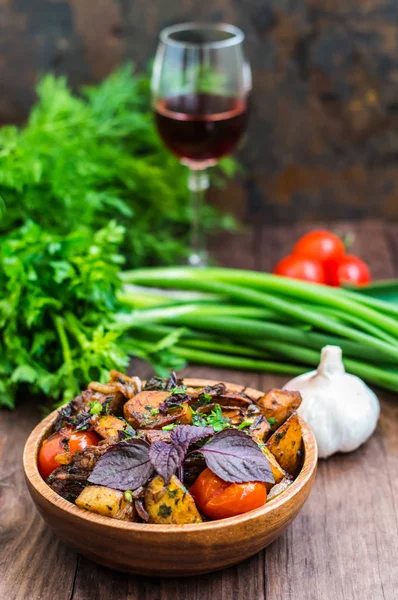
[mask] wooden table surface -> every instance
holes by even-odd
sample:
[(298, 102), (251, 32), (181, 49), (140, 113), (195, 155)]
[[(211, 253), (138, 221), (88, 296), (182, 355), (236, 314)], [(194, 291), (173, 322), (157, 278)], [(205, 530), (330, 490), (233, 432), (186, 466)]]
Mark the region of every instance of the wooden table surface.
[[(76, 554), (59, 541), (46, 527), (33, 506), (24, 483), (22, 469), (22, 451), (27, 435), (40, 418), (40, 412), (29, 405), (29, 401), (14, 412), (0, 411), (0, 598), (6, 600), (287, 600), (396, 600), (398, 596), (398, 397), (379, 391), (382, 408), (381, 416), (376, 432), (369, 442), (352, 454), (335, 456), (320, 463), (316, 481), (309, 499), (298, 517), (282, 536), (264, 551), (239, 565), (217, 573), (189, 579), (160, 580), (129, 576), (105, 569)], [(261, 231), (225, 237), (213, 250), (221, 264), (243, 268), (270, 270), (277, 259), (289, 251), (294, 240), (311, 226), (266, 228)], [(340, 232), (353, 231), (356, 235), (353, 249), (369, 262), (376, 280), (398, 275), (398, 224), (388, 224), (377, 221), (363, 221), (355, 224), (337, 223), (332, 228)], [(191, 366), (184, 371), (186, 375), (236, 382), (266, 390), (284, 383), (286, 377)], [(134, 369), (142, 377), (149, 373), (144, 364), (135, 364)]]

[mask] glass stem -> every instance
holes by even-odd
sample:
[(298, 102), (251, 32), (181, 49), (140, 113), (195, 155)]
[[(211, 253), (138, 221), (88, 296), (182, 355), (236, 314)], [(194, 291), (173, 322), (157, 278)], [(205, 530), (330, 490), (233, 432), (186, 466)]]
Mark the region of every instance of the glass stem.
[(206, 169), (200, 170), (189, 169), (188, 187), (191, 193), (191, 209), (192, 213), (191, 230), (191, 252), (189, 258), (189, 264), (192, 266), (206, 266), (207, 262), (207, 253), (205, 247), (203, 226), (202, 225), (202, 210), (205, 192), (209, 186), (209, 177)]

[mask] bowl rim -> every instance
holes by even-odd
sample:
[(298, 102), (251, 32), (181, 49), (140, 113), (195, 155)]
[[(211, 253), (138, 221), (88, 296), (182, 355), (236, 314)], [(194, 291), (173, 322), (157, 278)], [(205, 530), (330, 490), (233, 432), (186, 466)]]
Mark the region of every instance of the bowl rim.
[[(105, 526), (112, 529), (134, 532), (163, 533), (173, 534), (183, 532), (196, 532), (222, 529), (242, 523), (248, 524), (260, 517), (265, 517), (296, 496), (312, 477), (317, 466), (318, 454), (315, 436), (305, 421), (299, 416), (302, 432), (304, 448), (304, 461), (301, 471), (292, 484), (282, 493), (268, 503), (261, 507), (240, 515), (223, 519), (201, 523), (175, 525), (177, 524), (156, 524), (128, 522), (97, 514), (81, 508), (61, 497), (46, 484), (39, 472), (37, 462), (38, 452), (43, 439), (55, 420), (59, 410), (57, 408), (46, 417), (32, 430), (25, 444), (23, 455), (23, 466), (26, 479), (36, 492), (55, 508), (66, 512), (72, 517), (79, 518), (97, 525)], [(196, 387), (202, 387), (224, 382), (230, 391), (243, 392), (255, 400), (265, 394), (256, 389), (219, 380), (212, 380), (196, 378), (184, 378), (184, 382), (187, 386)]]

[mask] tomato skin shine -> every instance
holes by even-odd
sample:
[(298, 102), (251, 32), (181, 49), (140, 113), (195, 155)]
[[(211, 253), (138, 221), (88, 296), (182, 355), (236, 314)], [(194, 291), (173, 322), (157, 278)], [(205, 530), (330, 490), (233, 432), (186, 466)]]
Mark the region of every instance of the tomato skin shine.
[(39, 453), (38, 464), (39, 471), (43, 479), (46, 480), (53, 470), (59, 466), (55, 461), (55, 456), (66, 451), (62, 442), (65, 436), (58, 433), (55, 433), (43, 442), (42, 446)]
[(70, 435), (69, 440), (69, 451), (71, 455), (77, 450), (84, 450), (88, 446), (93, 446), (98, 445), (101, 438), (93, 431), (81, 431), (77, 432), (74, 432)]
[(371, 274), (369, 268), (364, 261), (353, 255), (347, 255), (339, 261), (329, 263), (327, 274), (328, 276), (328, 283), (334, 286), (338, 286), (346, 284), (359, 285), (364, 285), (371, 282)]
[(101, 439), (94, 431), (86, 431), (76, 432), (70, 428), (66, 428), (59, 432), (52, 435), (44, 441), (40, 450), (38, 460), (38, 464), (39, 472), (45, 481), (49, 476), (59, 465), (55, 460), (56, 455), (69, 451), (71, 455), (77, 450), (83, 450), (88, 446), (97, 445)]
[(198, 477), (190, 490), (199, 510), (212, 519), (221, 519), (231, 517), (251, 511), (264, 505), (267, 498), (266, 484), (262, 482), (234, 483), (228, 483), (224, 481), (207, 468)]
[(298, 256), (291, 255), (284, 258), (278, 263), (273, 271), (274, 274), (287, 277), (306, 281), (314, 283), (318, 283), (322, 284), (326, 283), (325, 272), (322, 264), (318, 261), (313, 259), (305, 258)]
[(292, 254), (294, 255), (319, 261), (323, 263), (330, 260), (340, 260), (345, 254), (345, 249), (344, 244), (340, 238), (335, 234), (324, 230), (314, 230), (300, 238), (294, 247)]

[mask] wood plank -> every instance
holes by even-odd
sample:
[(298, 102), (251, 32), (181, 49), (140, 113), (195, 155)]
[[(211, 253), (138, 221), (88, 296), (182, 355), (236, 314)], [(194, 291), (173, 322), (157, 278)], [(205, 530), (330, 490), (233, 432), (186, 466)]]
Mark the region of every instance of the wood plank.
[[(323, 597), (332, 600), (364, 598), (394, 600), (398, 583), (396, 564), (398, 553), (397, 504), (398, 466), (398, 437), (396, 427), (398, 412), (396, 397), (380, 392), (382, 412), (377, 431), (370, 441), (356, 452), (348, 455), (338, 455), (320, 463), (316, 483), (308, 501), (299, 515), (283, 536), (266, 550), (266, 599), (271, 600), (318, 600)], [(388, 247), (382, 223), (375, 221), (367, 220), (357, 224), (340, 222), (333, 228), (342, 233), (353, 232), (355, 236), (352, 250), (367, 260), (377, 280), (393, 276), (393, 259)], [(293, 228), (268, 228), (263, 231), (261, 251), (264, 270), (270, 270), (277, 260), (289, 252), (296, 239), (305, 232), (315, 228), (316, 226), (299, 225)], [(282, 378), (272, 378), (268, 376), (263, 379), (263, 386), (280, 384)]]
[(55, 598), (59, 600), (70, 600), (72, 591), (78, 556), (58, 540), (45, 525), (36, 510), (27, 492), (22, 470), (22, 453), (25, 441), (31, 430), (41, 418), (40, 412), (27, 403), (14, 411), (0, 410), (0, 593), (0, 597), (9, 600), (37, 600), (47, 598)]
[(233, 598), (239, 600), (245, 598), (260, 600), (265, 600), (264, 591), (264, 569), (260, 557), (256, 556), (234, 567), (229, 568), (223, 571), (193, 578), (182, 579), (178, 578), (164, 579), (159, 579), (144, 577), (134, 577), (99, 567), (90, 561), (82, 557), (79, 562), (79, 567), (72, 600), (109, 600), (113, 598), (120, 600), (154, 600), (160, 598), (164, 600), (172, 599), (178, 600), (229, 600)]

